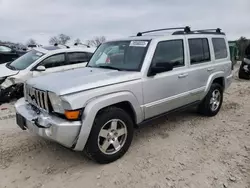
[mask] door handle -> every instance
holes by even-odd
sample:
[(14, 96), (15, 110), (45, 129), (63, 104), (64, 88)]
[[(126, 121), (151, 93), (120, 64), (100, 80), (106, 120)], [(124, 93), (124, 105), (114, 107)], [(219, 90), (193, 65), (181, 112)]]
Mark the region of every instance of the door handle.
[(188, 76), (188, 73), (185, 73), (178, 75), (178, 78), (184, 78)]
[(207, 71), (212, 71), (216, 68), (208, 68)]

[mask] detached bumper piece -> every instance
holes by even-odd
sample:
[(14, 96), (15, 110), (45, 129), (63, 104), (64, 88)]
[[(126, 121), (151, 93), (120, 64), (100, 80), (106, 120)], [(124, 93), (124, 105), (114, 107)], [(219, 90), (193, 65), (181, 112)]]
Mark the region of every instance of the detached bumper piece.
[(47, 113), (48, 112), (41, 110), (38, 112), (37, 108), (36, 110), (22, 98), (23, 99), (19, 99), (15, 105), (16, 113), (16, 121), (18, 125), (22, 130), (26, 130), (26, 129), (32, 133), (36, 134), (46, 139), (54, 141), (63, 145), (66, 147), (71, 148), (74, 144), (77, 138), (80, 131), (81, 125), (81, 121), (69, 121)]

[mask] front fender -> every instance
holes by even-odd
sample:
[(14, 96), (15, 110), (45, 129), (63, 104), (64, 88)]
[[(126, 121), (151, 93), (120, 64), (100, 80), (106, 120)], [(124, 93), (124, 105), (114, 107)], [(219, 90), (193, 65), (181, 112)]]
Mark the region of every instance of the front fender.
[(140, 107), (140, 105), (136, 98), (132, 93), (124, 91), (125, 92), (120, 92), (106, 95), (98, 97), (88, 102), (84, 110), (84, 112), (82, 116), (82, 125), (74, 150), (78, 151), (82, 151), (84, 148), (89, 136), (94, 120), (99, 110), (100, 110), (111, 105), (121, 102), (125, 102), (125, 101), (129, 102), (132, 106), (134, 110), (136, 117), (136, 122), (138, 123), (142, 121), (143, 119), (143, 113)]
[(221, 71), (219, 72), (217, 72), (210, 75), (207, 82), (205, 90), (205, 97), (206, 95), (210, 89), (211, 86), (213, 82), (216, 78), (220, 78), (223, 77), (223, 81), (225, 85), (225, 73)]

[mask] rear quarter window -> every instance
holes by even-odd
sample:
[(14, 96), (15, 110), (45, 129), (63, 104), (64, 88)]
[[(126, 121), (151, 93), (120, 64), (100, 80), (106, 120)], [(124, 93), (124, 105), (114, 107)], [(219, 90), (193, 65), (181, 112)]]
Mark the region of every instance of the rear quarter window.
[(224, 38), (212, 38), (213, 47), (214, 49), (215, 59), (223, 59), (228, 57), (227, 46), (226, 47), (226, 42)]

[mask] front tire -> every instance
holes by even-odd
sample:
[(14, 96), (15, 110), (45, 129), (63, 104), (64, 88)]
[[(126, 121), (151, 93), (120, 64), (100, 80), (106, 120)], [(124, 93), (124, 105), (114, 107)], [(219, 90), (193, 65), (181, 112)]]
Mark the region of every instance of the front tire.
[(223, 89), (221, 85), (217, 83), (213, 83), (209, 91), (204, 99), (200, 105), (199, 104), (198, 111), (203, 115), (211, 117), (217, 115), (221, 107), (223, 100)]
[(92, 159), (99, 163), (104, 164), (112, 162), (122, 157), (127, 151), (131, 144), (133, 137), (134, 128), (132, 119), (127, 113), (127, 112), (120, 108), (114, 107), (108, 107), (97, 114), (88, 140), (85, 149), (85, 153)]

